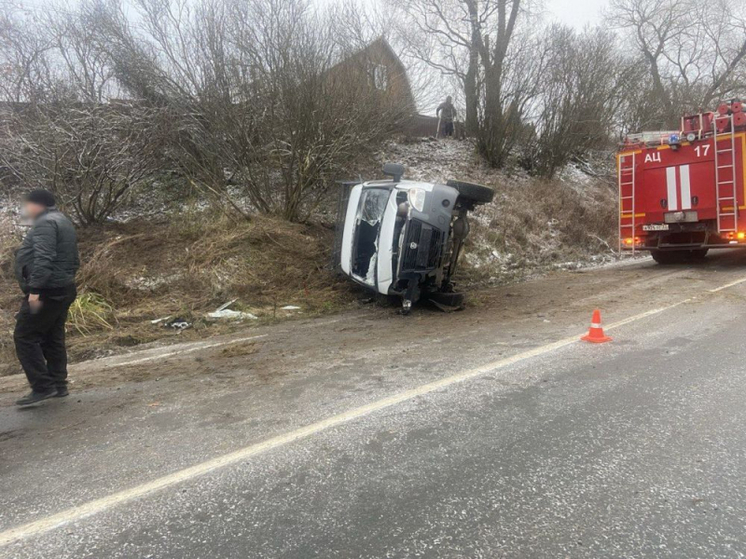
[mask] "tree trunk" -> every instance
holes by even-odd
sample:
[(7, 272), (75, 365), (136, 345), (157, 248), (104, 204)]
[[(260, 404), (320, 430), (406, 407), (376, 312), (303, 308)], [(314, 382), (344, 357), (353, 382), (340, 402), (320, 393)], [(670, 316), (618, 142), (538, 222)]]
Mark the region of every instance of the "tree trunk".
[(464, 88), (466, 107), (466, 118), (465, 123), (467, 134), (473, 137), (477, 137), (479, 130), (478, 109), (479, 97), (478, 92), (479, 46), (481, 38), (481, 33), (478, 18), (477, 4), (472, 1), (467, 3), (470, 17), (471, 37), (471, 44), (469, 48), (469, 64), (464, 83)]

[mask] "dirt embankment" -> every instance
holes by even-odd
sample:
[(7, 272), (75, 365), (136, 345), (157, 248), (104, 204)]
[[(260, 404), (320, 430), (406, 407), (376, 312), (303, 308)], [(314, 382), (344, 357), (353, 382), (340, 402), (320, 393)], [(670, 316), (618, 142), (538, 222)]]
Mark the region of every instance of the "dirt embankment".
[[(79, 231), (83, 265), (79, 278), (81, 296), (71, 311), (69, 338), (72, 361), (97, 357), (161, 339), (193, 340), (287, 318), (313, 316), (357, 306), (363, 292), (335, 275), (329, 264), (334, 235), (331, 211), (306, 224), (291, 224), (278, 219), (257, 216), (250, 222), (229, 219), (206, 209), (204, 202), (178, 200), (151, 211), (141, 198), (121, 213), (124, 221)], [(543, 182), (518, 172), (499, 172), (479, 164), (469, 143), (454, 141), (423, 141), (389, 145), (374, 158), (373, 169), (385, 161), (402, 162), (407, 168), (407, 178), (441, 182), (453, 177), (483, 183), (495, 189), (495, 201), (473, 214), (472, 233), (458, 278), (461, 286), (470, 290), (511, 282), (556, 269), (575, 268), (612, 259), (610, 247), (615, 235), (615, 198), (608, 179), (592, 177), (572, 167), (556, 180)], [(13, 355), (12, 330), (19, 299), (11, 268), (12, 252), (22, 233), (6, 202), (0, 221), (0, 375), (20, 372)], [(206, 314), (233, 300), (230, 310), (243, 314), (240, 320), (211, 320)], [(171, 327), (170, 322), (189, 326), (184, 329)], [(379, 177), (373, 170), (365, 179)], [(158, 200), (173, 198), (169, 196), (151, 196)], [(472, 297), (471, 304), (478, 304), (479, 297)]]
[[(71, 310), (69, 333), (70, 353), (73, 361), (105, 355), (115, 351), (165, 338), (187, 341), (294, 316), (313, 316), (341, 309), (354, 299), (350, 294), (350, 286), (335, 276), (328, 265), (334, 234), (328, 226), (293, 224), (272, 218), (258, 217), (249, 223), (202, 215), (198, 218), (176, 215), (159, 221), (135, 221), (80, 230), (80, 247), (83, 264), (79, 277), (80, 297)], [(0, 375), (18, 372), (12, 349), (13, 316), (19, 304), (18, 290), (12, 275), (10, 250), (5, 250), (0, 283)], [(239, 319), (211, 319), (206, 315), (232, 300), (231, 310), (245, 314)], [(187, 328), (178, 328), (175, 322), (187, 324)], [(155, 324), (151, 321), (171, 317)]]

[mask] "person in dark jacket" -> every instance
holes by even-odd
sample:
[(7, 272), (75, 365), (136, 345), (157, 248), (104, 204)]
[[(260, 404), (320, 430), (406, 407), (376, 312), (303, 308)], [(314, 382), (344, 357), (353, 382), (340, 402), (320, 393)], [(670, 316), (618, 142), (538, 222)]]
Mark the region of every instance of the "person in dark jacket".
[(457, 112), (452, 102), (452, 97), (448, 96), (444, 102), (439, 105), (436, 111), (436, 116), (438, 116), (441, 127), (439, 131), (443, 136), (450, 137), (454, 135), (454, 122), (457, 117)]
[(26, 196), (24, 206), (25, 215), (32, 220), (32, 227), (16, 253), (15, 264), (15, 273), (24, 297), (17, 319), (14, 335), (17, 356), (32, 388), (31, 393), (16, 402), (19, 406), (30, 405), (52, 397), (63, 397), (68, 395), (67, 382), (67, 356), (65, 344), (65, 326), (69, 308), (76, 298), (75, 276), (79, 268), (79, 260), (76, 232), (70, 220), (57, 209), (54, 196), (46, 190), (34, 190)]

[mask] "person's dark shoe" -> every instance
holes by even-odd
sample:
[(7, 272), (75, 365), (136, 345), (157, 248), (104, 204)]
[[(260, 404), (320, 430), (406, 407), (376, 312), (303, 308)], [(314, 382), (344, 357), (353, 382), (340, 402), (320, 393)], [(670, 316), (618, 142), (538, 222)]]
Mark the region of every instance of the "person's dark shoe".
[(57, 387), (55, 397), (62, 398), (62, 397), (66, 397), (69, 395), (69, 391), (67, 387), (65, 386), (63, 387)]
[(21, 406), (26, 406), (35, 404), (42, 401), (53, 397), (57, 395), (57, 391), (53, 389), (46, 392), (40, 392), (32, 391), (26, 396), (20, 399), (16, 403), (16, 405)]

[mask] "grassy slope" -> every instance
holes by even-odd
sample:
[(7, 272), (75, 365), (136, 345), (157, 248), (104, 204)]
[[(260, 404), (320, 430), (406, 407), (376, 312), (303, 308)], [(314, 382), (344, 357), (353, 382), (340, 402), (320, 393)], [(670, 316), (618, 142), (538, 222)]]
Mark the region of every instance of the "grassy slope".
[[(231, 308), (255, 314), (260, 320), (247, 322), (253, 324), (295, 315), (299, 311), (283, 311), (282, 306), (299, 306), (304, 316), (333, 312), (354, 299), (347, 283), (334, 276), (328, 265), (334, 232), (325, 226), (292, 224), (261, 216), (250, 223), (200, 217), (196, 219), (176, 216), (169, 222), (136, 221), (80, 231), (81, 256), (84, 263), (78, 278), (81, 292), (90, 295), (80, 300), (71, 317), (69, 341), (73, 360), (103, 355), (117, 349), (169, 337), (192, 339), (229, 331), (241, 326), (235, 323), (209, 321), (204, 315), (232, 299), (239, 299)], [(0, 375), (18, 371), (12, 354), (12, 315), (19, 305), (17, 289), (10, 273), (8, 257), (3, 262), (0, 282)], [(183, 332), (150, 323), (164, 316), (181, 317), (193, 326)]]

